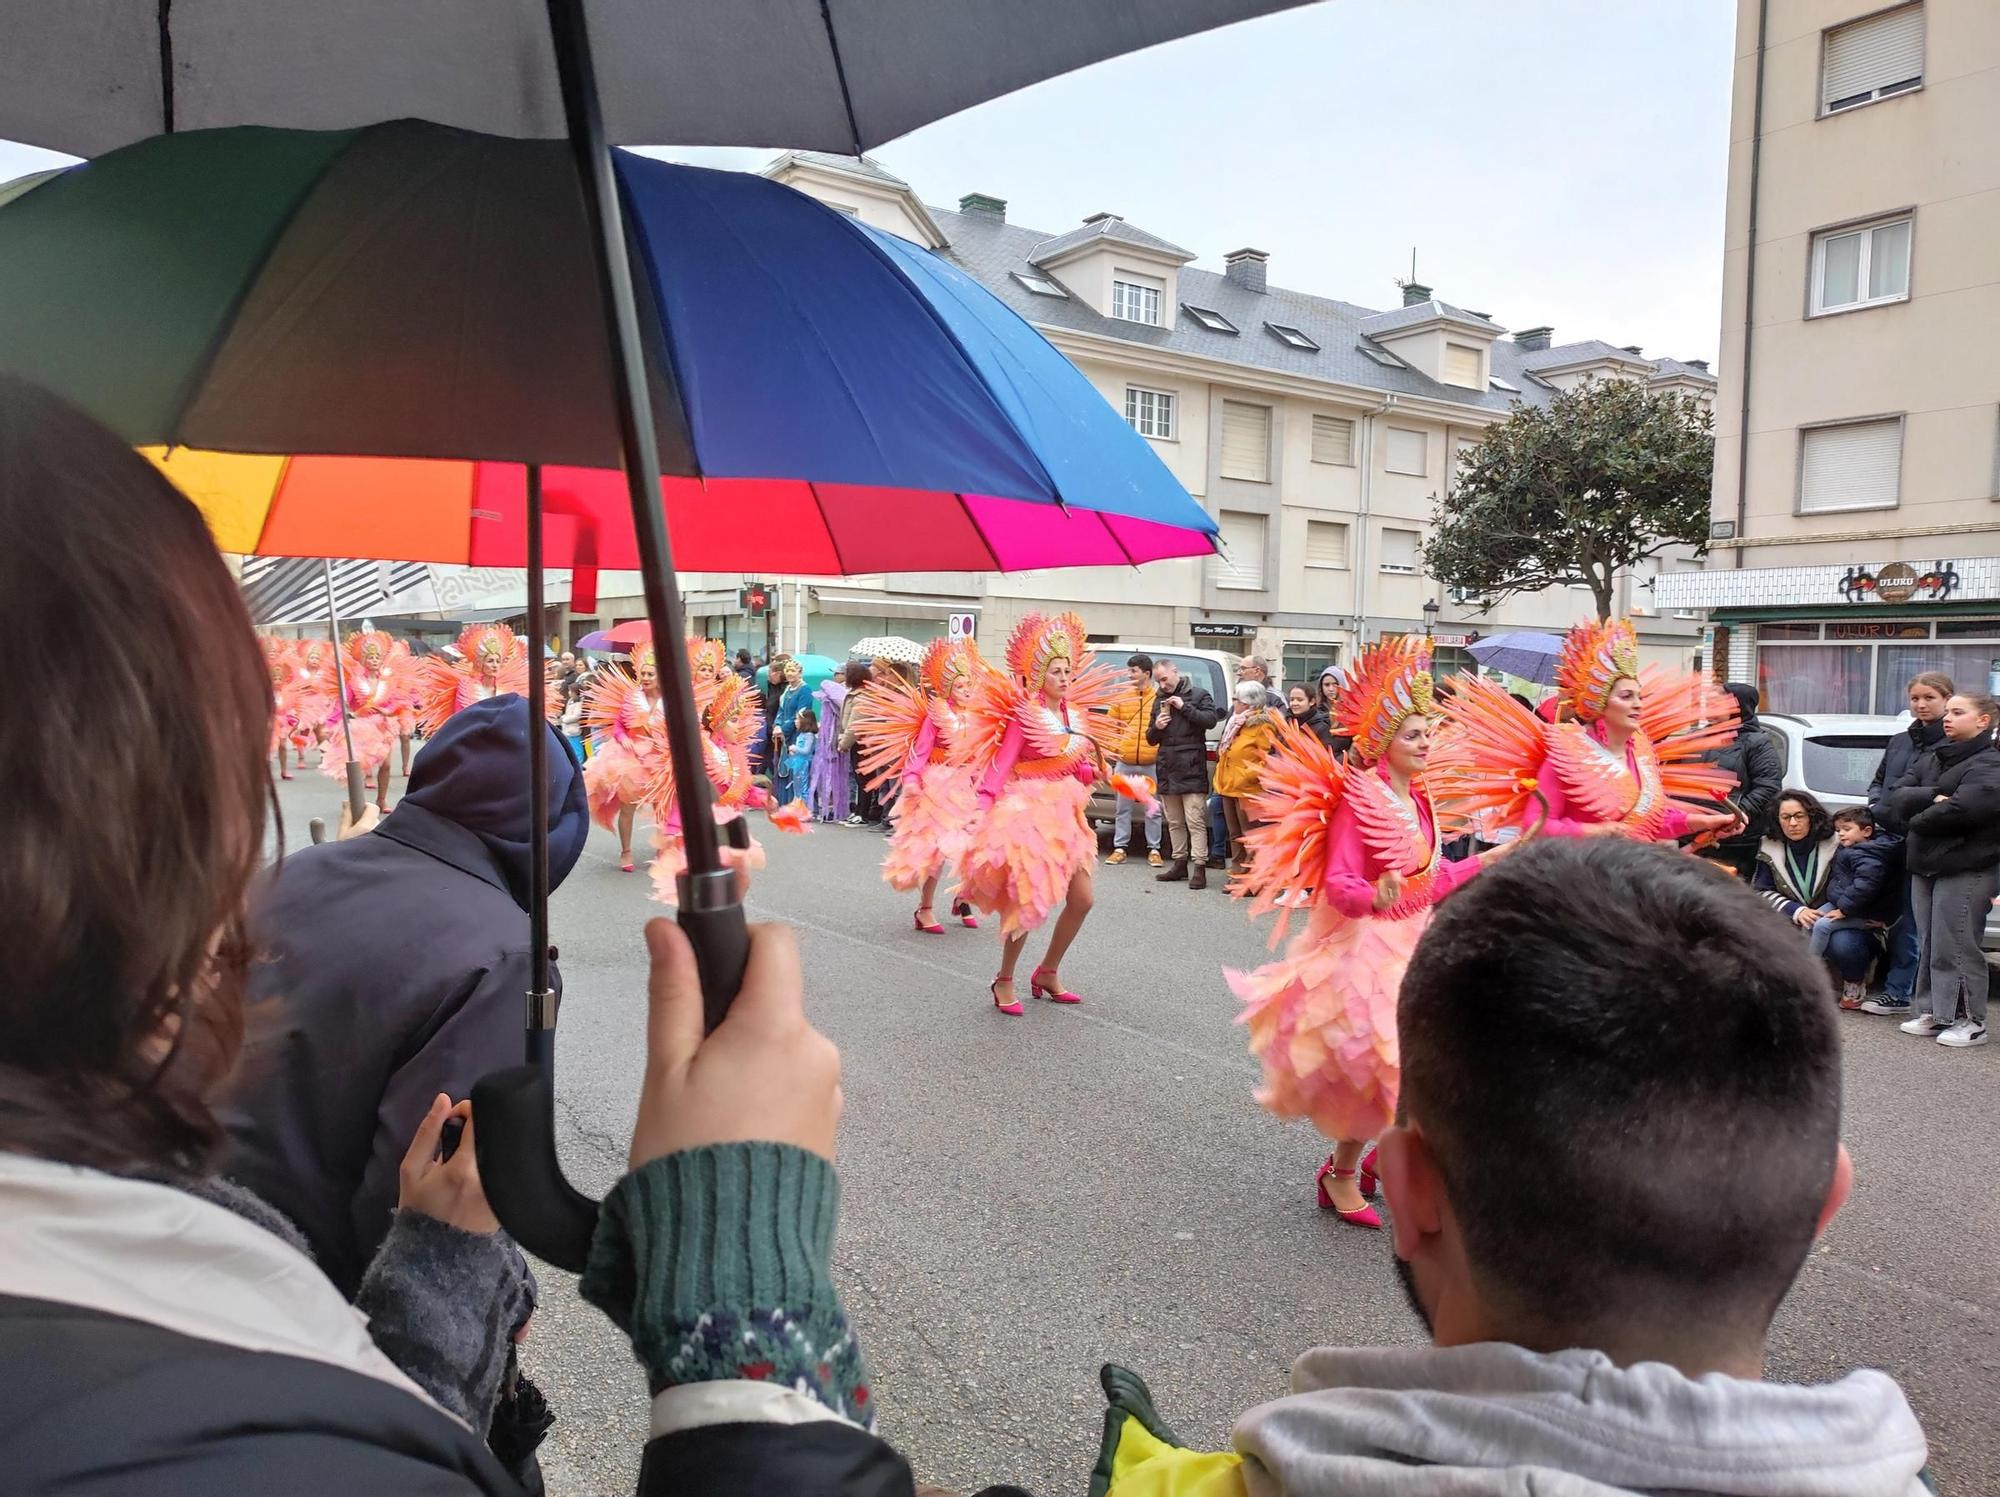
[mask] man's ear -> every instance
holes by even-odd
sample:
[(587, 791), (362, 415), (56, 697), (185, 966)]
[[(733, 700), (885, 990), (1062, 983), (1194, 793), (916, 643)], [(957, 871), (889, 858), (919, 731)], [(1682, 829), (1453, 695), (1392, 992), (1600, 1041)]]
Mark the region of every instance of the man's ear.
[(1408, 1262), (1417, 1256), (1423, 1238), (1434, 1238), (1443, 1227), (1443, 1201), (1441, 1181), (1420, 1128), (1406, 1121), (1384, 1131), (1378, 1142), (1376, 1168), (1391, 1212), (1393, 1245), (1397, 1256)]
[(1850, 1154), (1843, 1143), (1838, 1146), (1833, 1174), (1815, 1228), (1815, 1238), (1822, 1235), (1849, 1198), (1853, 1182), (1853, 1166)]

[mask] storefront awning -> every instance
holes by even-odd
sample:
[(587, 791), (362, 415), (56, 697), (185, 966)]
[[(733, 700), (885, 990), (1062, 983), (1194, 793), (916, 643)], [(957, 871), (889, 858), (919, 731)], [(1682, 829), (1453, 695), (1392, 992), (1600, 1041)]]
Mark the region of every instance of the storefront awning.
[(1866, 561), (1789, 567), (1738, 569), (1719, 568), (1659, 574), (1653, 586), (1655, 606), (1663, 610), (1828, 607), (1883, 604), (1920, 606), (1948, 602), (2000, 600), (2000, 557), (1975, 557), (1955, 559), (1930, 557), (1906, 561)]
[(897, 594), (864, 590), (849, 590), (815, 587), (812, 592), (817, 611), (823, 614), (871, 618), (910, 618), (942, 620), (954, 613), (980, 613), (982, 605), (969, 599)]

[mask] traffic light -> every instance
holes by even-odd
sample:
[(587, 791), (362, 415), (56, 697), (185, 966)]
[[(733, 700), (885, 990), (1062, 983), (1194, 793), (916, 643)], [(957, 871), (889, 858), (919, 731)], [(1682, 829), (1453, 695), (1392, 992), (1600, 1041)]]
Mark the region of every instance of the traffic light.
[(773, 591), (769, 584), (761, 583), (753, 583), (741, 588), (739, 595), (739, 606), (751, 617), (762, 617), (770, 611)]

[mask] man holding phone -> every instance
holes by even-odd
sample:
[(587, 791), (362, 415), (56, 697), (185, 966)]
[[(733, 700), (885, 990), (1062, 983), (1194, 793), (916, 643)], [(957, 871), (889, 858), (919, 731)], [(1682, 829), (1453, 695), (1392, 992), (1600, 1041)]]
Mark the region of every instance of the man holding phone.
[(1157, 746), (1157, 793), (1171, 840), (1171, 864), (1155, 878), (1162, 882), (1187, 882), (1195, 890), (1205, 889), (1208, 848), (1206, 805), (1209, 788), (1206, 734), (1220, 719), (1220, 711), (1209, 692), (1183, 674), (1172, 660), (1163, 658), (1154, 663), (1153, 676), (1157, 692), (1154, 713), (1145, 733), (1148, 742)]

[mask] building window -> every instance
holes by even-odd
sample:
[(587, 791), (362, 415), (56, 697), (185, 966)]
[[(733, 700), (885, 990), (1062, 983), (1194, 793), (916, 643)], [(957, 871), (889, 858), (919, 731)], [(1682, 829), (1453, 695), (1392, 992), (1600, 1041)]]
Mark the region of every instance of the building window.
[(1477, 390), (1482, 388), (1482, 352), (1474, 346), (1446, 342), (1443, 382), (1450, 385)]
[(1236, 590), (1262, 590), (1264, 586), (1264, 556), (1267, 521), (1263, 514), (1223, 510), (1218, 515), (1221, 550), (1211, 558), (1211, 578), (1216, 588)]
[(1193, 306), (1183, 303), (1181, 309), (1201, 326), (1211, 331), (1231, 335), (1237, 334), (1240, 330), (1219, 312), (1206, 308)]
[(1160, 324), (1162, 285), (1158, 283), (1148, 284), (1133, 280), (1113, 279), (1112, 318), (1151, 325)]
[(1406, 529), (1385, 527), (1381, 532), (1381, 552), (1379, 570), (1385, 573), (1413, 575), (1419, 571), (1421, 532)]
[(1310, 460), (1315, 463), (1349, 466), (1353, 466), (1354, 422), (1350, 419), (1315, 414), (1312, 419)]
[(1143, 436), (1168, 440), (1176, 439), (1176, 395), (1171, 392), (1128, 386), (1125, 395), (1125, 415), (1128, 422)]
[(1309, 567), (1344, 569), (1348, 568), (1348, 525), (1342, 522), (1307, 520), (1304, 564)]
[(1423, 431), (1391, 427), (1386, 429), (1385, 452), (1385, 468), (1387, 472), (1420, 476), (1427, 474), (1427, 434)]
[(1870, 16), (1829, 30), (1823, 35), (1822, 114), (1830, 114), (1922, 87), (1925, 21), (1923, 4), (1914, 4)]
[(1896, 507), (1898, 500), (1903, 419), (1893, 417), (1802, 429), (1801, 436), (1799, 511), (1808, 514)]
[(1067, 292), (1050, 277), (1034, 272), (1012, 272), (1011, 277), (1019, 284), (1034, 295), (1057, 299), (1067, 299)]
[(1811, 309), (1812, 315), (1908, 299), (1912, 220), (1906, 217), (1874, 225), (1819, 234), (1812, 240)]
[(1222, 435), (1220, 473), (1223, 478), (1268, 483), (1270, 475), (1271, 409), (1267, 406), (1224, 400), (1222, 404)]
[(1288, 346), (1301, 351), (1319, 351), (1320, 345), (1296, 326), (1267, 322), (1265, 326), (1272, 335)]
[(1318, 679), (1325, 670), (1338, 667), (1339, 661), (1339, 644), (1335, 642), (1288, 642), (1282, 648), (1282, 680), (1287, 689), (1293, 685), (1304, 686), (1314, 701), (1318, 699)]

